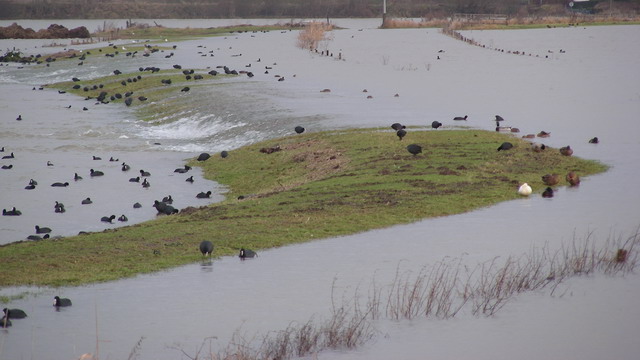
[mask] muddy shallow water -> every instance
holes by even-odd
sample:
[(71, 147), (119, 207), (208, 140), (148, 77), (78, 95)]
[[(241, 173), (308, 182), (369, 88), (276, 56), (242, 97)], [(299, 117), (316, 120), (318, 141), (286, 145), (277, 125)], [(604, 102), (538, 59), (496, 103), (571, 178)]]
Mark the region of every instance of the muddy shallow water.
[[(504, 116), (506, 125), (520, 128), (521, 134), (549, 131), (553, 135), (542, 142), (555, 147), (571, 145), (576, 155), (610, 164), (610, 171), (584, 179), (578, 188), (559, 188), (552, 200), (532, 196), (457, 215), (343, 237), (259, 252), (259, 258), (243, 262), (231, 257), (198, 262), (169, 271), (97, 285), (56, 289), (1, 289), (2, 296), (28, 290), (36, 293), (7, 305), (28, 311), (29, 317), (0, 334), (0, 358), (72, 359), (99, 348), (100, 358), (124, 359), (142, 336), (140, 359), (185, 359), (179, 348), (193, 355), (205, 337), (215, 337), (214, 346), (225, 346), (236, 330), (249, 340), (313, 317), (327, 317), (333, 296), (350, 296), (357, 291), (366, 294), (372, 282), (388, 285), (398, 267), (411, 272), (448, 257), (461, 257), (471, 266), (498, 256), (518, 255), (545, 245), (553, 248), (591, 233), (595, 241), (632, 234), (640, 224), (640, 195), (634, 191), (640, 171), (640, 146), (637, 117), (640, 112), (640, 26), (498, 31), (472, 31), (463, 33), (489, 47), (526, 51), (533, 56), (513, 55), (456, 41), (433, 29), (379, 31), (361, 24), (336, 32), (326, 46), (334, 58), (295, 48), (295, 31), (248, 34), (180, 42), (175, 57), (105, 63), (98, 61), (81, 70), (55, 63), (51, 69), (0, 67), (2, 124), (1, 146), (17, 149), (16, 169), (1, 171), (2, 208), (18, 204), (36, 215), (14, 219), (0, 218), (1, 238), (10, 241), (26, 235), (37, 221), (69, 234), (82, 229), (100, 229), (95, 217), (127, 208), (135, 195), (145, 202), (170, 194), (182, 204), (191, 204), (192, 187), (171, 171), (201, 151), (218, 151), (290, 133), (298, 123), (313, 131), (332, 128), (386, 126), (394, 122), (423, 126), (439, 119), (445, 128), (460, 125), (451, 118), (469, 114), (468, 126), (493, 131), (495, 114)], [(637, 332), (638, 275), (629, 275), (626, 279), (584, 278), (569, 283), (563, 297), (551, 297), (545, 292), (521, 296), (493, 318), (478, 318), (464, 313), (453, 320), (379, 321), (377, 339), (356, 352), (327, 352), (319, 358), (420, 359), (431, 353), (436, 358), (495, 359), (552, 357), (594, 359), (613, 352), (621, 359), (632, 359), (639, 350), (636, 341), (624, 335)], [(52, 90), (30, 90), (41, 83), (65, 80), (80, 71), (84, 77), (105, 75), (117, 67), (124, 71), (138, 68), (142, 61), (151, 61), (166, 69), (176, 62), (190, 68), (227, 64), (240, 70), (250, 63), (257, 76), (228, 81), (223, 90), (191, 94), (205, 105), (155, 128), (140, 124), (126, 108), (94, 105), (87, 112), (78, 111), (87, 102)], [(128, 184), (117, 166), (106, 161), (111, 155), (152, 172), (150, 192)], [(79, 170), (85, 179), (63, 190), (47, 186)], [(103, 155), (104, 179), (89, 179), (88, 169), (96, 164), (90, 156)], [(95, 195), (100, 210), (87, 215), (74, 202)], [(73, 306), (56, 312), (50, 304), (55, 293), (73, 299)], [(72, 221), (53, 213), (53, 200), (69, 202)], [(22, 189), (31, 177), (41, 184), (32, 194)], [(215, 57), (201, 57), (201, 45), (215, 51)], [(506, 336), (514, 346), (499, 354)], [(586, 141), (596, 135), (602, 140), (597, 146)], [(601, 327), (607, 331), (585, 332), (587, 327)], [(621, 294), (602, 302), (604, 293)], [(198, 179), (212, 190), (216, 183)], [(554, 340), (565, 333), (583, 334)], [(285, 81), (277, 82), (274, 73), (285, 77)], [(149, 211), (138, 221), (155, 216)], [(14, 121), (19, 112), (26, 120)], [(263, 75), (265, 65), (274, 68)], [(56, 165), (46, 168), (47, 159)]]

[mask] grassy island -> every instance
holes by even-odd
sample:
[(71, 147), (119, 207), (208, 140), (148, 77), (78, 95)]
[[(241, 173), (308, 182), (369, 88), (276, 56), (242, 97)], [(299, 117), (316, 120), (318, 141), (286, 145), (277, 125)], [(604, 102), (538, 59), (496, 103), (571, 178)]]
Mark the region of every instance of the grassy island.
[[(163, 216), (146, 223), (66, 238), (14, 243), (0, 247), (2, 263), (0, 286), (25, 285), (51, 286), (76, 285), (112, 280), (166, 269), (202, 260), (198, 245), (203, 240), (211, 240), (215, 245), (214, 256), (235, 255), (241, 247), (258, 250), (414, 222), (425, 218), (457, 214), (519, 197), (516, 191), (520, 183), (529, 182), (538, 197), (545, 187), (540, 176), (550, 173), (560, 174), (562, 179), (558, 186), (569, 186), (563, 179), (567, 172), (574, 171), (583, 176), (605, 171), (605, 165), (571, 156), (562, 156), (557, 149), (549, 148), (541, 152), (533, 151), (529, 142), (508, 134), (475, 130), (430, 130), (409, 128), (407, 136), (401, 142), (390, 129), (355, 129), (308, 133), (270, 140), (230, 151), (226, 159), (216, 154), (204, 162), (192, 161), (191, 165), (202, 166), (207, 177), (228, 187), (227, 200), (204, 207), (181, 209), (179, 214)], [(422, 146), (422, 154), (411, 155), (406, 148), (410, 143)], [(514, 147), (506, 151), (496, 151), (504, 140), (513, 143)]]

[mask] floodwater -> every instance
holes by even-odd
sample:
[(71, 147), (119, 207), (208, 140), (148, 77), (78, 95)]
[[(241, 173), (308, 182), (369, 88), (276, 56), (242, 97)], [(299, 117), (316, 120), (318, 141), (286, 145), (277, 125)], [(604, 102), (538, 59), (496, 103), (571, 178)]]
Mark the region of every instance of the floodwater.
[[(496, 113), (523, 133), (552, 132), (543, 143), (555, 147), (571, 145), (576, 156), (598, 160), (612, 167), (607, 173), (585, 178), (578, 188), (559, 188), (552, 200), (533, 196), (458, 215), (260, 252), (258, 258), (244, 262), (232, 257), (199, 262), (164, 272), (90, 286), (54, 289), (9, 288), (0, 291), (4, 295), (30, 291), (34, 294), (8, 304), (30, 314), (0, 334), (0, 359), (72, 359), (90, 351), (104, 359), (125, 359), (142, 337), (139, 359), (183, 359), (182, 350), (193, 357), (205, 339), (213, 337), (213, 348), (225, 347), (235, 332), (258, 343), (264, 335), (313, 318), (327, 318), (333, 301), (367, 292), (373, 281), (384, 286), (392, 280), (398, 268), (412, 272), (446, 258), (462, 257), (469, 266), (495, 258), (520, 254), (546, 245), (553, 249), (590, 233), (596, 241), (629, 236), (640, 226), (640, 195), (635, 190), (640, 172), (639, 122), (640, 106), (640, 26), (630, 26), (501, 31), (470, 31), (463, 34), (485, 45), (485, 49), (455, 40), (432, 29), (376, 30), (373, 22), (346, 23), (323, 45), (334, 57), (297, 49), (295, 32), (246, 33), (179, 43), (173, 58), (117, 59), (96, 61), (78, 68), (56, 63), (48, 69), (0, 67), (2, 123), (1, 146), (16, 150), (15, 169), (1, 171), (2, 207), (23, 207), (23, 217), (0, 219), (1, 238), (12, 241), (28, 235), (36, 220), (65, 234), (99, 228), (98, 216), (128, 211), (135, 195), (146, 203), (169, 194), (187, 207), (199, 183), (221, 195), (224, 190), (198, 177), (193, 186), (171, 171), (202, 151), (214, 152), (290, 133), (296, 124), (312, 131), (337, 128), (387, 126), (396, 121), (409, 125), (426, 125), (437, 119), (445, 128), (460, 125), (449, 119), (469, 114), (468, 127), (492, 130)], [(512, 359), (565, 358), (598, 359), (615, 353), (615, 358), (633, 359), (640, 349), (632, 334), (638, 334), (638, 275), (621, 278), (584, 278), (570, 282), (563, 298), (537, 293), (522, 296), (488, 320), (464, 313), (452, 320), (377, 321), (377, 338), (359, 350), (321, 353), (323, 359), (422, 359), (431, 354), (436, 359)], [(251, 63), (255, 78), (235, 78), (207, 93), (192, 91), (194, 110), (153, 126), (141, 124), (127, 108), (108, 105), (97, 106), (54, 90), (32, 90), (33, 86), (77, 76), (86, 78), (139, 68), (142, 64), (202, 68), (224, 65), (241, 70)], [(111, 155), (152, 173), (149, 192), (127, 183), (118, 166), (106, 161)], [(60, 181), (78, 171), (85, 179), (64, 189), (49, 188), (49, 182)], [(100, 212), (77, 211), (76, 199), (93, 196)], [(72, 298), (74, 306), (55, 311), (51, 305), (53, 295)], [(62, 199), (69, 204), (68, 214), (54, 214), (52, 202)], [(37, 197), (22, 189), (31, 177), (39, 181)], [(88, 168), (105, 169), (104, 179), (89, 179)], [(40, 51), (33, 42), (16, 41), (18, 47)], [(203, 57), (198, 51), (212, 51), (215, 57)], [(586, 142), (596, 135), (601, 141), (596, 145)], [(149, 210), (138, 222), (156, 216)], [(102, 155), (103, 162), (91, 161), (92, 155)], [(509, 49), (526, 55), (508, 54)], [(23, 122), (13, 120), (22, 113)], [(275, 74), (286, 77), (276, 82)]]

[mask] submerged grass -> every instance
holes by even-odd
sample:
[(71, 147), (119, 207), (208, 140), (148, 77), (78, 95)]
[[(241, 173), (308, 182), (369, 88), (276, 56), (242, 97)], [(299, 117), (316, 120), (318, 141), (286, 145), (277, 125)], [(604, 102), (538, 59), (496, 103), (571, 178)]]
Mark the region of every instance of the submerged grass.
[[(520, 182), (528, 182), (537, 194), (543, 190), (541, 176), (547, 173), (564, 174), (572, 170), (583, 176), (604, 171), (606, 166), (597, 162), (563, 156), (551, 148), (539, 153), (532, 151), (529, 143), (513, 136), (492, 132), (471, 130), (423, 131), (411, 129), (403, 141), (398, 141), (395, 133), (384, 129), (356, 129), (302, 134), (263, 142), (231, 151), (228, 157), (213, 156), (205, 162), (191, 162), (203, 167), (205, 176), (228, 186), (227, 200), (200, 208), (184, 208), (178, 215), (164, 216), (146, 223), (61, 239), (15, 243), (0, 247), (3, 269), (0, 275), (0, 286), (19, 285), (75, 285), (112, 280), (170, 268), (200, 260), (198, 245), (201, 240), (212, 240), (216, 256), (236, 254), (240, 248), (264, 249), (413, 222), (424, 218), (456, 214), (518, 197), (516, 190)], [(410, 143), (422, 145), (423, 153), (413, 157), (405, 148)], [(495, 151), (506, 139), (515, 145), (510, 151)], [(261, 148), (280, 148), (271, 154), (260, 152)]]

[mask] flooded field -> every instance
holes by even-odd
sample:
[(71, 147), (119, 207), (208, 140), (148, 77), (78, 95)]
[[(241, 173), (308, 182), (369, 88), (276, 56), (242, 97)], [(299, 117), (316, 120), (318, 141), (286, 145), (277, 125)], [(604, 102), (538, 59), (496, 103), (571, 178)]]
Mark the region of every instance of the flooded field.
[[(0, 67), (1, 146), (17, 158), (0, 162), (15, 168), (0, 171), (0, 208), (20, 207), (24, 216), (0, 218), (0, 244), (20, 240), (33, 232), (34, 225), (49, 226), (62, 236), (113, 227), (99, 222), (100, 216), (127, 214), (130, 224), (154, 218), (153, 200), (171, 194), (180, 208), (201, 204), (194, 194), (211, 189), (220, 200), (225, 191), (193, 169), (194, 184), (185, 183), (186, 175), (173, 173), (186, 159), (292, 133), (297, 124), (311, 131), (340, 128), (388, 126), (396, 121), (411, 126), (427, 126), (437, 119), (446, 128), (465, 126), (493, 131), (495, 114), (504, 117), (504, 125), (521, 129), (515, 136), (546, 131), (552, 136), (537, 140), (553, 147), (572, 146), (575, 156), (598, 160), (610, 166), (609, 172), (583, 179), (578, 188), (558, 188), (553, 198), (525, 198), (458, 215), (421, 221), (413, 224), (260, 252), (258, 258), (246, 262), (232, 257), (199, 262), (169, 271), (101, 284), (61, 289), (1, 288), (0, 295), (31, 293), (6, 305), (27, 311), (29, 317), (0, 332), (0, 359), (74, 359), (85, 353), (99, 353), (100, 359), (126, 359), (141, 338), (138, 359), (188, 359), (205, 343), (206, 352), (225, 347), (236, 333), (251, 344), (259, 344), (263, 336), (293, 324), (328, 317), (333, 303), (356, 296), (367, 297), (372, 286), (389, 286), (398, 271), (416, 272), (446, 259), (459, 258), (471, 267), (498, 257), (519, 256), (534, 248), (549, 247), (552, 251), (588, 235), (596, 243), (632, 236), (640, 224), (640, 195), (634, 191), (640, 171), (640, 124), (636, 119), (640, 113), (640, 26), (627, 26), (501, 31), (467, 31), (462, 34), (486, 46), (476, 46), (447, 37), (435, 29), (377, 30), (375, 21), (341, 21), (341, 29), (322, 45), (333, 57), (296, 48), (296, 31), (240, 34), (179, 42), (173, 57), (94, 59), (78, 67), (74, 62), (19, 68), (15, 64)], [(317, 354), (321, 359), (447, 359), (634, 358), (640, 350), (637, 302), (640, 277), (633, 274), (624, 277), (588, 276), (565, 283), (552, 297), (547, 290), (518, 296), (492, 318), (478, 317), (464, 311), (451, 320), (416, 319), (409, 321), (376, 320), (376, 337), (356, 351), (334, 351)], [(162, 113), (150, 124), (138, 120), (131, 109), (113, 104), (100, 105), (51, 89), (33, 90), (41, 85), (70, 79), (103, 77), (116, 69), (125, 72), (152, 65), (167, 69), (174, 64), (203, 69), (224, 65), (241, 70), (250, 65), (256, 76), (225, 79), (224, 85), (190, 91), (193, 109), (166, 119)], [(127, 183), (131, 175), (121, 172), (121, 161), (152, 172), (150, 189)], [(1, 40), (1, 48), (17, 47), (28, 54), (43, 51), (42, 42)], [(73, 299), (73, 306), (56, 311), (51, 305), (55, 294)], [(50, 183), (72, 179), (76, 171), (85, 178), (63, 189), (51, 188)], [(55, 200), (68, 204), (66, 214), (54, 213)], [(90, 179), (90, 168), (105, 170), (104, 178)], [(33, 191), (23, 189), (32, 177), (41, 184)], [(88, 196), (95, 200), (89, 210), (78, 202)], [(138, 213), (130, 206), (137, 201), (145, 205)], [(452, 121), (454, 116), (468, 115), (467, 122)], [(587, 143), (597, 135), (600, 144)]]

